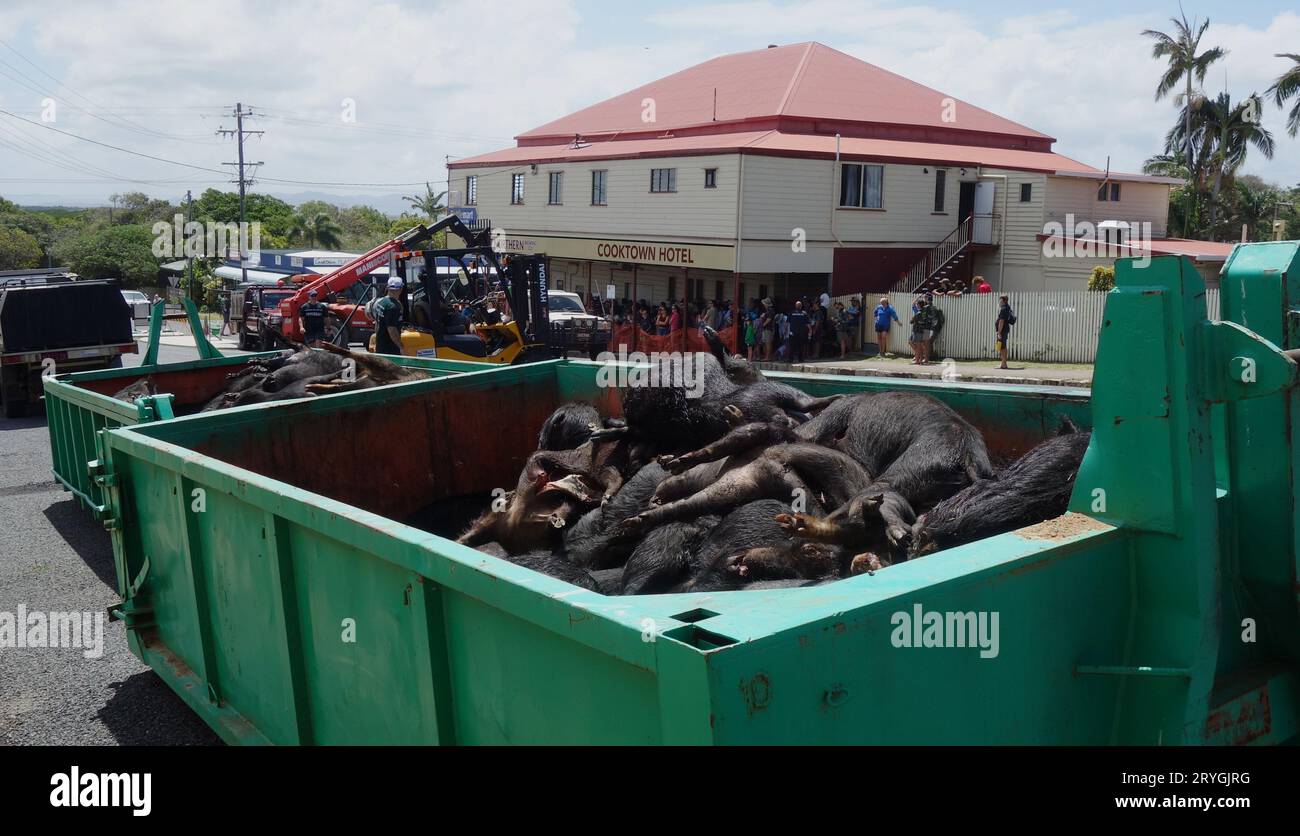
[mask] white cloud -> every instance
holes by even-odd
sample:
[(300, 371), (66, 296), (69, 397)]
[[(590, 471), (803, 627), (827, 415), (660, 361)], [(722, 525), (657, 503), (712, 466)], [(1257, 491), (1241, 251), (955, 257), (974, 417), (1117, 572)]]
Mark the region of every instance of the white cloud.
[[(1165, 15), (1153, 11), (1102, 20), (1063, 10), (1016, 16), (837, 0), (780, 3), (769, 0), (693, 6), (621, 20), (586, 19), (573, 0), (437, 0), (251, 2), (247, 0), (113, 3), (43, 1), (0, 5), (0, 37), (87, 97), (167, 138), (110, 126), (64, 106), (58, 127), (151, 154), (217, 168), (235, 155), (233, 145), (212, 135), (218, 125), (231, 126), (214, 108), (240, 101), (265, 109), (267, 116), (250, 125), (268, 132), (248, 146), (252, 159), (265, 161), (264, 176), (307, 180), (386, 183), (444, 179), (444, 155), (468, 155), (507, 146), (514, 135), (611, 95), (722, 53), (814, 39), (1057, 137), (1057, 150), (1092, 164), (1132, 171), (1159, 149), (1175, 113), (1172, 103), (1152, 101), (1159, 69), (1140, 30), (1166, 25)], [(1232, 51), (1205, 82), (1212, 92), (1222, 86), (1224, 69), (1234, 96), (1263, 90), (1286, 65), (1272, 55), (1300, 44), (1300, 15), (1286, 12), (1263, 28), (1215, 21), (1205, 38)], [(220, 180), (224, 177), (136, 159), (27, 126), (20, 130), (41, 142), (101, 168), (146, 178)], [(1300, 181), (1300, 142), (1284, 136), (1282, 115), (1270, 106), (1264, 120), (1278, 138), (1278, 156), (1271, 164), (1253, 156), (1246, 169), (1285, 184)], [(0, 177), (80, 177), (18, 155), (0, 132)], [(14, 185), (0, 180), (0, 192), (38, 191), (101, 196), (133, 186), (76, 184)], [(0, 106), (35, 119), (40, 96), (0, 77)], [(47, 86), (54, 84), (0, 48), (0, 58)], [(340, 120), (342, 99), (355, 99), (359, 123), (351, 127)], [(179, 184), (145, 188), (160, 195), (185, 189)], [(259, 188), (293, 192), (307, 187), (264, 185)]]

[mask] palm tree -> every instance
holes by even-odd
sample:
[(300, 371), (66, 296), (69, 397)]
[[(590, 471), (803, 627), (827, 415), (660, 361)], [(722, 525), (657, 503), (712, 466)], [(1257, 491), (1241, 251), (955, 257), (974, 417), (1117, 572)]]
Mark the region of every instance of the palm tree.
[(342, 228), (325, 213), (317, 213), (311, 216), (296, 213), (291, 222), (288, 236), (291, 241), (298, 240), (309, 246), (319, 246), (329, 249), (337, 249), (341, 244)]
[(430, 185), (426, 181), (426, 193), (422, 195), (409, 195), (402, 198), (407, 201), (414, 210), (425, 215), (428, 219), (433, 220), (447, 210), (443, 202), (447, 192), (443, 191), (435, 194)]
[(1296, 102), (1288, 113), (1287, 128), (1289, 136), (1295, 137), (1300, 129), (1300, 54), (1285, 53), (1276, 55), (1276, 57), (1292, 59), (1294, 65), (1284, 72), (1266, 92), (1266, 94), (1273, 94), (1275, 102), (1279, 107), (1283, 107), (1287, 99), (1296, 96)]
[(1261, 125), (1258, 116), (1263, 104), (1255, 93), (1234, 106), (1228, 93), (1224, 92), (1213, 99), (1202, 98), (1189, 110), (1191, 133), (1184, 136), (1178, 125), (1170, 132), (1169, 141), (1172, 147), (1185, 143), (1188, 148), (1199, 146), (1201, 151), (1200, 161), (1204, 168), (1200, 174), (1211, 178), (1209, 204), (1210, 208), (1209, 231), (1213, 236), (1217, 222), (1219, 194), (1224, 183), (1231, 184), (1236, 172), (1244, 162), (1249, 148), (1253, 145), (1267, 160), (1272, 158), (1276, 146), (1271, 133)]
[(1187, 160), (1195, 160), (1192, 150), (1191, 104), (1193, 100), (1193, 79), (1198, 84), (1202, 84), (1210, 64), (1225, 56), (1226, 52), (1217, 46), (1202, 53), (1197, 52), (1201, 38), (1210, 22), (1208, 18), (1193, 31), (1194, 23), (1188, 23), (1184, 12), (1181, 19), (1171, 18), (1174, 28), (1174, 35), (1154, 30), (1145, 30), (1142, 34), (1153, 39), (1152, 57), (1167, 60), (1168, 67), (1159, 82), (1155, 94), (1155, 100), (1159, 101), (1176, 88), (1180, 81), (1185, 84), (1185, 91), (1175, 98), (1175, 103), (1182, 103), (1184, 110), (1184, 133), (1187, 139), (1186, 156)]
[(1147, 159), (1142, 166), (1142, 170), (1145, 175), (1177, 178), (1190, 181), (1191, 177), (1191, 172), (1185, 161), (1184, 156), (1180, 149), (1172, 152), (1155, 155)]

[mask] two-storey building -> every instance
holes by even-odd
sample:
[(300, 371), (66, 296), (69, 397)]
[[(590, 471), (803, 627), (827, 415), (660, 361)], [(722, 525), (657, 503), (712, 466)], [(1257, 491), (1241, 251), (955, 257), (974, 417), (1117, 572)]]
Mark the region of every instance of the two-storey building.
[(838, 294), (912, 288), (938, 277), (983, 275), (999, 290), (1081, 289), (1095, 264), (1113, 262), (1114, 250), (1093, 254), (1067, 240), (1095, 229), (1122, 242), (1131, 224), (1135, 242), (1148, 223), (1154, 252), (1186, 252), (1215, 275), (1230, 246), (1170, 239), (1166, 223), (1171, 179), (1105, 171), (1053, 152), (1054, 138), (817, 43), (805, 43), (721, 56), (520, 134), (513, 147), (449, 163), (451, 204), (470, 207), (497, 230), (504, 251), (549, 253), (555, 283), (567, 290), (652, 301), (784, 297), (828, 291)]

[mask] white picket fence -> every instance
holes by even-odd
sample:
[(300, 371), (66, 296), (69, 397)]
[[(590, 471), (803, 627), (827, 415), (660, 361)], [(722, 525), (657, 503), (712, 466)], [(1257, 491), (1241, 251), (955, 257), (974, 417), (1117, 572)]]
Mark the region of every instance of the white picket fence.
[[(1009, 342), (1011, 359), (1026, 362), (1090, 363), (1095, 361), (1096, 350), (1107, 293), (1083, 291), (1010, 292), (1009, 301), (1017, 317)], [(935, 297), (935, 305), (944, 312), (945, 323), (935, 342), (935, 355), (961, 360), (997, 360), (994, 331), (999, 305), (998, 294), (976, 294), (959, 297)], [(902, 324), (892, 326), (890, 334), (890, 350), (895, 353), (910, 351), (906, 344), (914, 295), (909, 293), (889, 293), (891, 305), (896, 308)], [(852, 297), (864, 300), (862, 343), (874, 343), (872, 312), (878, 303), (879, 294), (835, 297), (846, 305)], [(1217, 320), (1219, 309), (1219, 290), (1215, 288), (1206, 292), (1207, 316)]]

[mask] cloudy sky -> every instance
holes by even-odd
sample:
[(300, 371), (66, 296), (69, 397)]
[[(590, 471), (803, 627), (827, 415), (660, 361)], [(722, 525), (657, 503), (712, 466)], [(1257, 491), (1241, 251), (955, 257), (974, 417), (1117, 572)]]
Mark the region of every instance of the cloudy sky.
[[(1087, 5), (1020, 0), (934, 0), (924, 5), (868, 0), (762, 0), (712, 4), (671, 0), (650, 4), (576, 0), (477, 0), (381, 2), (338, 0), (107, 2), (5, 0), (0, 15), (0, 194), (25, 202), (103, 204), (111, 193), (137, 189), (171, 199), (212, 186), (230, 188), (221, 164), (236, 159), (233, 142), (214, 133), (234, 126), (228, 112), (240, 100), (259, 114), (245, 126), (266, 131), (246, 145), (249, 160), (264, 162), (255, 189), (290, 197), (317, 192), (352, 200), (412, 191), (411, 183), (446, 180), (445, 159), (508, 147), (514, 135), (586, 105), (719, 54), (814, 39), (1057, 137), (1057, 151), (1095, 165), (1133, 172), (1159, 148), (1176, 111), (1172, 103), (1152, 101), (1160, 69), (1140, 31), (1167, 26), (1178, 5), (1091, 0)], [(1300, 52), (1300, 17), (1293, 2), (1185, 0), (1186, 13), (1213, 21), (1202, 45), (1220, 45), (1231, 53), (1206, 77), (1206, 91), (1229, 90), (1235, 98), (1263, 91), (1288, 64), (1273, 53)], [(1282, 184), (1300, 184), (1300, 140), (1285, 136), (1282, 112), (1269, 105), (1263, 119), (1279, 143), (1271, 163), (1253, 152), (1245, 170)], [(355, 102), (355, 122), (344, 121), (344, 99)]]

